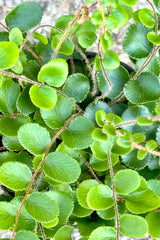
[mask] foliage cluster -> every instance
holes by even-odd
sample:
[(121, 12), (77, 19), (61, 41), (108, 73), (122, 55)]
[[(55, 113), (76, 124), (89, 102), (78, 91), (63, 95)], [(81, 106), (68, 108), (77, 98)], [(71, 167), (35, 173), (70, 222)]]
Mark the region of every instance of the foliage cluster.
[[(145, 0), (150, 4), (151, 9), (144, 8), (134, 12), (133, 7), (138, 0), (85, 0), (85, 4), (79, 9), (75, 15), (65, 15), (57, 18), (54, 26), (48, 25), (38, 25), (42, 17), (41, 7), (34, 1), (23, 2), (6, 15), (5, 24), (0, 23), (4, 27), (4, 31), (0, 32), (0, 134), (2, 140), (0, 158), (0, 182), (6, 192), (0, 195), (0, 230), (10, 229), (13, 233), (10, 240), (35, 240), (42, 239), (67, 240), (72, 239), (73, 226), (76, 224), (83, 240), (120, 240), (120, 234), (131, 237), (142, 237), (148, 232), (154, 238), (160, 239), (160, 106), (160, 60), (159, 56), (160, 40), (160, 0)], [(115, 51), (110, 50), (113, 44), (112, 31), (121, 28), (127, 24), (129, 25), (123, 41), (123, 48), (135, 66), (135, 69), (126, 68), (120, 61)], [(93, 43), (97, 43), (97, 54), (88, 54), (88, 49)], [(50, 28), (49, 38), (39, 33), (40, 28)], [(96, 10), (90, 15), (90, 10), (97, 6)]]

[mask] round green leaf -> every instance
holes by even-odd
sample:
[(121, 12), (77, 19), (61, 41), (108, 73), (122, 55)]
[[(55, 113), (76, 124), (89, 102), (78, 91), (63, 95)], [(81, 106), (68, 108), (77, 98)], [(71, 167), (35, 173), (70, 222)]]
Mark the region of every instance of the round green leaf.
[(120, 233), (126, 236), (136, 238), (140, 238), (144, 236), (147, 233), (148, 227), (146, 220), (143, 218), (142, 217), (129, 214), (126, 214), (122, 216), (119, 221), (120, 223)]
[(0, 42), (0, 69), (6, 69), (10, 68), (14, 66), (18, 60), (19, 56), (19, 50), (18, 48), (14, 43), (10, 42), (9, 42), (4, 41)]
[(76, 181), (78, 178), (80, 174), (81, 170), (77, 161), (72, 158), (71, 157), (60, 152), (53, 152), (49, 154), (48, 154), (46, 158), (45, 162), (43, 166), (44, 171), (47, 176), (55, 180), (63, 183), (64, 182), (70, 183)]
[(114, 228), (110, 227), (105, 227), (105, 226), (103, 227), (99, 227), (94, 230), (89, 237), (89, 240), (108, 240), (113, 239), (111, 240), (116, 240), (116, 230)]
[(111, 13), (112, 11), (113, 16), (115, 16), (118, 20), (118, 26), (117, 24), (116, 28), (122, 28), (127, 22), (129, 17), (127, 12), (126, 11), (122, 6), (118, 6), (117, 8), (112, 8)]
[(85, 208), (89, 209), (90, 207), (88, 206), (87, 199), (87, 195), (90, 189), (94, 186), (99, 184), (96, 180), (92, 179), (88, 180), (85, 180), (81, 183), (79, 185), (77, 191), (77, 198), (80, 205)]
[(90, 89), (90, 85), (88, 77), (83, 74), (79, 73), (75, 73), (75, 74), (70, 75), (65, 82), (64, 86), (63, 87), (63, 92), (70, 97), (75, 98), (73, 99), (77, 100), (75, 101), (80, 103), (81, 102), (86, 98), (88, 93)]
[(77, 197), (74, 195), (74, 208), (72, 214), (77, 217), (81, 217), (79, 218), (85, 217), (91, 214), (93, 211), (92, 209), (87, 209), (81, 206), (78, 201)]
[(58, 95), (57, 100), (55, 107), (50, 110), (46, 110), (42, 109), (40, 111), (42, 117), (45, 123), (51, 128), (55, 129), (59, 129), (64, 126), (64, 124), (68, 117), (71, 115), (75, 105), (73, 100), (65, 97), (61, 95)]
[(152, 125), (153, 123), (154, 122), (149, 119), (145, 117), (138, 117), (137, 120), (137, 124), (140, 125)]
[(29, 2), (24, 2), (20, 4), (9, 12), (6, 17), (5, 20), (7, 25), (10, 29), (14, 27), (18, 27), (22, 32), (26, 32), (35, 26), (40, 23), (42, 16), (43, 13), (41, 7), (37, 3), (32, 1), (27, 1)]
[[(74, 46), (72, 42), (67, 40), (64, 40), (59, 49), (58, 52), (66, 55), (70, 55), (72, 54), (74, 50)], [(63, 35), (64, 34), (55, 34), (57, 35), (53, 36), (52, 40), (52, 44), (51, 45), (53, 50), (56, 48), (59, 42)]]
[(48, 40), (47, 37), (37, 32), (34, 32), (33, 37), (34, 39), (38, 39), (42, 44), (47, 45), (48, 44)]
[(28, 123), (30, 124), (25, 124), (22, 126), (21, 127), (18, 132), (18, 139), (21, 145), (27, 150), (31, 153), (35, 155), (39, 155), (43, 154), (50, 143), (51, 139), (50, 140), (50, 136), (46, 129), (42, 127), (35, 123)]
[(108, 70), (112, 70), (118, 68), (120, 66), (120, 62), (118, 57), (116, 53), (113, 51), (109, 50), (103, 54), (103, 58), (102, 61), (104, 68)]
[(126, 33), (123, 44), (124, 51), (131, 57), (135, 59), (143, 58), (148, 56), (148, 55), (151, 51), (153, 47), (153, 45), (149, 42), (147, 38), (147, 34), (150, 30), (143, 25), (139, 23), (135, 24), (130, 25)]
[(104, 141), (108, 139), (108, 136), (104, 133), (103, 133), (102, 129), (96, 128), (92, 131), (92, 136), (93, 140), (102, 141)]
[(57, 225), (59, 221), (59, 219), (57, 216), (53, 221), (49, 222), (45, 223), (47, 222), (41, 222), (42, 224), (42, 226), (46, 227), (44, 228), (49, 228), (53, 227)]
[(14, 137), (3, 136), (2, 141), (3, 144), (8, 150), (13, 151), (18, 151), (22, 149), (22, 147), (19, 142), (17, 137), (18, 136)]
[(31, 100), (35, 106), (39, 107), (40, 108), (48, 110), (53, 108), (55, 106), (57, 99), (57, 95), (56, 90), (50, 87), (44, 87), (40, 88), (36, 85), (33, 85), (30, 89), (29, 93)]
[(98, 25), (102, 23), (103, 20), (101, 14), (100, 10), (99, 9), (97, 10), (93, 13), (91, 17), (91, 21), (94, 25)]
[(87, 203), (89, 207), (93, 209), (100, 210), (107, 209), (113, 206), (114, 205), (114, 201), (112, 197), (112, 191), (109, 187), (105, 185), (99, 184), (100, 185), (93, 186), (89, 191), (87, 195)]
[(19, 46), (23, 41), (23, 37), (22, 33), (19, 28), (15, 27), (14, 28), (13, 27), (9, 33), (9, 38), (10, 42), (12, 42), (17, 45)]
[(107, 30), (111, 30), (111, 31), (117, 27), (118, 23), (118, 19), (114, 16), (107, 16), (105, 19), (106, 26)]
[(146, 27), (153, 28), (155, 26), (155, 22), (153, 10), (152, 12), (150, 9), (144, 8), (142, 10), (141, 8), (138, 12), (138, 16), (140, 20)]
[(16, 190), (14, 191), (23, 190), (27, 189), (28, 186), (31, 179), (32, 174), (30, 170), (26, 165), (19, 162), (5, 162), (0, 168), (0, 182), (11, 189)]
[(14, 66), (10, 69), (14, 72), (18, 74), (22, 74), (23, 70), (23, 66), (20, 60), (18, 58), (18, 60), (15, 65), (16, 66)]
[(14, 240), (23, 240), (21, 239), (26, 240), (30, 239), (35, 240), (39, 240), (39, 237), (38, 239), (37, 235), (30, 231), (21, 230), (20, 232), (19, 230), (18, 234), (17, 232), (14, 238)]
[[(158, 76), (159, 76), (160, 72), (160, 62), (158, 57), (156, 56), (154, 56), (149, 63), (143, 70), (142, 72), (151, 72)], [(140, 68), (144, 63), (146, 60), (146, 58), (141, 58), (143, 59), (138, 59), (136, 62), (136, 71), (140, 69)]]
[(73, 232), (74, 228), (70, 226), (66, 226), (68, 225), (64, 226), (63, 226), (59, 229), (58, 230), (54, 236), (54, 240), (70, 240), (72, 232)]
[(3, 230), (7, 230), (11, 228), (15, 223), (16, 216), (17, 214), (18, 208), (10, 203), (6, 202), (2, 202), (1, 200), (0, 205), (0, 229)]
[(58, 206), (55, 201), (50, 198), (44, 193), (37, 192), (33, 192), (27, 199), (25, 203), (25, 208), (29, 215), (33, 217), (35, 219), (41, 222), (50, 222), (56, 218), (58, 216), (59, 210)]
[[(158, 77), (153, 74), (148, 72), (144, 72), (137, 78), (139, 79), (135, 81), (131, 80), (127, 83), (125, 84), (124, 89), (124, 93), (127, 99), (131, 102), (136, 104), (148, 102), (156, 100), (158, 100), (160, 96), (160, 90), (159, 92), (160, 86), (160, 82), (158, 78)], [(152, 80), (152, 85), (151, 82), (151, 78)]]
[(160, 34), (156, 34), (155, 32), (151, 31), (152, 32), (148, 32), (147, 37), (150, 42), (156, 45), (160, 45)]
[(41, 82), (45, 82), (52, 86), (57, 87), (59, 87), (63, 85), (67, 77), (68, 73), (68, 66), (67, 62), (63, 59), (54, 59), (49, 62), (42, 67), (38, 75), (38, 81)]
[(126, 0), (120, 0), (125, 4), (131, 6), (135, 5), (137, 1), (138, 0), (128, 0), (130, 1)]
[(64, 142), (64, 144), (70, 148), (81, 149), (89, 147), (93, 141), (91, 135), (94, 128), (92, 123), (89, 120), (82, 116), (78, 116), (80, 117), (75, 117), (70, 123), (68, 127), (63, 133), (62, 138)]
[(97, 37), (95, 33), (88, 30), (87, 32), (83, 32), (83, 33), (78, 35), (78, 41), (80, 45), (84, 48), (88, 48), (96, 41)]
[(128, 194), (132, 192), (138, 188), (140, 184), (140, 178), (139, 174), (135, 171), (130, 169), (124, 169), (126, 170), (122, 170), (118, 171), (114, 177), (113, 181), (114, 181), (116, 189), (116, 193), (117, 192), (121, 194)]
[(153, 212), (149, 212), (146, 217), (146, 220), (148, 224), (148, 231), (151, 236), (151, 237), (156, 238), (158, 238), (156, 239), (160, 238), (160, 227), (159, 229), (160, 223), (160, 212), (156, 212), (152, 211)]

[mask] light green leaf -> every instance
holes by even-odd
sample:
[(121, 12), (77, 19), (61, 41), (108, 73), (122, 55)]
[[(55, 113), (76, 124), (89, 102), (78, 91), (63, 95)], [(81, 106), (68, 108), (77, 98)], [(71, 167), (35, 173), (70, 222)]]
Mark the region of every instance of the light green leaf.
[(94, 129), (93, 125), (89, 120), (82, 116), (78, 116), (80, 117), (75, 117), (70, 123), (68, 127), (63, 133), (62, 138), (64, 142), (64, 144), (70, 148), (81, 149), (89, 147), (93, 141), (91, 135), (93, 129)]
[(50, 222), (45, 223), (47, 222), (41, 222), (42, 224), (42, 226), (46, 227), (44, 228), (49, 228), (53, 227), (57, 225), (59, 221), (59, 219), (57, 216), (55, 219)]
[(47, 37), (37, 32), (34, 32), (33, 37), (35, 39), (39, 40), (42, 44), (47, 45), (48, 44), (48, 40)]
[(7, 230), (11, 228), (15, 223), (16, 216), (17, 214), (18, 208), (10, 203), (6, 202), (2, 202), (1, 200), (0, 205), (0, 229), (3, 230)]
[(96, 41), (97, 37), (95, 33), (91, 31), (89, 31), (91, 29), (86, 30), (88, 31), (82, 33), (83, 34), (78, 34), (78, 41), (80, 45), (84, 48), (88, 48)]
[(1, 42), (0, 43), (0, 69), (8, 69), (14, 66), (16, 63), (19, 57), (19, 50), (17, 46), (13, 43), (11, 42), (3, 41)]
[(80, 174), (81, 170), (77, 161), (72, 158), (71, 157), (60, 152), (52, 152), (47, 155), (45, 162), (43, 166), (44, 171), (47, 176), (55, 180), (63, 183), (64, 182), (70, 183), (76, 181), (78, 178)]
[(73, 232), (74, 228), (70, 226), (66, 226), (68, 225), (64, 226), (59, 229), (58, 230), (54, 236), (54, 240), (70, 240), (71, 235)]
[(108, 139), (105, 141), (94, 141), (91, 146), (91, 149), (96, 158), (103, 161), (108, 159), (108, 155), (107, 154), (110, 149), (111, 151), (112, 145), (113, 143), (111, 138), (109, 136)]
[(29, 94), (30, 87), (29, 85), (25, 87), (19, 96), (17, 100), (17, 107), (20, 112), (21, 113), (25, 115), (29, 115), (30, 113), (34, 112), (36, 108), (31, 101)]
[(152, 12), (150, 9), (144, 8), (142, 10), (141, 8), (138, 12), (138, 16), (140, 20), (142, 23), (143, 24), (147, 27), (149, 28), (153, 28), (155, 26), (155, 22), (153, 10)]
[(156, 45), (160, 45), (160, 34), (156, 34), (155, 32), (151, 31), (152, 32), (148, 32), (147, 37), (150, 42)]
[(23, 37), (22, 33), (20, 29), (16, 27), (14, 27), (14, 29), (13, 27), (9, 33), (9, 38), (10, 42), (12, 42), (17, 45), (19, 46), (23, 41)]
[(141, 149), (139, 150), (138, 150), (137, 154), (137, 158), (138, 160), (142, 160), (147, 156), (148, 152)]
[[(144, 72), (139, 76), (137, 81), (130, 80), (129, 82), (125, 84), (124, 89), (124, 93), (127, 99), (131, 102), (135, 104), (143, 103), (152, 101), (157, 100), (160, 96), (160, 90), (159, 92), (160, 87), (160, 83), (158, 77), (153, 74), (148, 72)], [(152, 85), (151, 82), (151, 78), (152, 80)]]
[(3, 144), (6, 148), (7, 149), (11, 151), (18, 151), (22, 149), (22, 147), (19, 142), (17, 137), (18, 136), (14, 137), (3, 136), (2, 141)]
[[(105, 210), (101, 210), (97, 211), (98, 216), (105, 220), (107, 220), (114, 219), (115, 217), (115, 210), (113, 205), (111, 208)], [(119, 201), (117, 202), (118, 206), (118, 211), (119, 215), (123, 215), (126, 210), (125, 204)]]
[[(106, 160), (102, 160), (104, 161), (97, 159), (93, 154), (90, 161), (90, 163), (91, 167), (96, 171), (101, 171), (99, 172), (104, 171), (106, 171), (109, 167), (108, 159)], [(111, 158), (113, 167), (119, 160), (119, 159), (118, 155), (111, 153)]]
[(160, 221), (160, 212), (156, 212), (152, 211), (153, 212), (149, 212), (146, 217), (146, 220), (148, 224), (148, 231), (152, 238), (156, 238), (159, 239), (160, 237), (160, 227), (159, 229)]
[(144, 141), (145, 141), (146, 137), (144, 134), (140, 133), (135, 133), (131, 136), (131, 140), (134, 142), (139, 144), (140, 143)]
[(5, 19), (7, 25), (10, 29), (14, 27), (18, 27), (22, 32), (26, 32), (40, 23), (42, 16), (42, 11), (41, 7), (37, 3), (32, 1), (27, 1), (29, 2), (24, 2), (20, 4), (16, 7), (11, 10), (7, 15)]
[(153, 123), (154, 122), (149, 119), (145, 117), (138, 117), (137, 120), (137, 124), (140, 125), (152, 125)]
[(125, 9), (121, 6), (120, 5), (116, 8), (112, 8), (111, 13), (112, 11), (112, 15), (118, 19), (118, 26), (117, 24), (116, 28), (118, 28), (118, 29), (123, 27), (127, 22), (129, 18), (128, 14)]
[(44, 193), (37, 192), (33, 192), (27, 199), (25, 203), (25, 208), (29, 215), (33, 217), (35, 219), (41, 222), (50, 222), (56, 218), (58, 216), (59, 210), (58, 206), (54, 200), (53, 200)]
[(27, 189), (28, 186), (31, 179), (32, 174), (29, 168), (24, 164), (16, 162), (5, 162), (0, 168), (0, 182), (4, 185), (8, 187), (13, 190), (17, 191), (19, 190), (23, 190)]
[(108, 240), (113, 239), (111, 240), (116, 240), (116, 231), (115, 229), (111, 227), (107, 227), (103, 226), (104, 227), (99, 227), (94, 230), (89, 237), (89, 240)]
[[(61, 45), (58, 51), (58, 52), (66, 55), (70, 55), (72, 54), (74, 50), (74, 46), (72, 42), (67, 40), (64, 40)], [(53, 50), (56, 48), (59, 42), (63, 35), (64, 34), (58, 34), (60, 33), (56, 34), (57, 35), (53, 36), (51, 45)]]
[(131, 6), (135, 5), (137, 1), (138, 0), (129, 0), (131, 1), (125, 0), (120, 0), (125, 4)]
[(149, 42), (147, 38), (147, 34), (150, 30), (143, 25), (139, 23), (135, 24), (130, 25), (126, 33), (123, 44), (124, 51), (131, 57), (135, 59), (143, 58), (148, 56), (148, 55), (151, 51), (153, 47), (153, 45)]
[(116, 193), (117, 192), (121, 194), (128, 194), (132, 192), (138, 188), (140, 184), (140, 178), (139, 174), (135, 171), (130, 169), (124, 169), (126, 170), (122, 170), (118, 171), (114, 177), (113, 181), (114, 181), (116, 189)]
[(139, 216), (137, 216), (129, 214), (126, 214), (122, 216), (119, 221), (120, 223), (120, 233), (126, 236), (136, 238), (140, 238), (144, 236), (147, 232), (148, 228), (148, 225), (145, 219)]
[(51, 139), (50, 140), (50, 136), (46, 129), (42, 127), (35, 123), (28, 123), (30, 124), (25, 124), (22, 126), (21, 127), (18, 132), (18, 139), (21, 145), (27, 150), (31, 153), (35, 155), (40, 155), (44, 153), (47, 147), (50, 143)]
[(103, 20), (101, 14), (100, 10), (99, 9), (97, 10), (92, 14), (91, 19), (92, 24), (97, 25), (101, 24)]
[(94, 186), (95, 186), (99, 184), (96, 180), (92, 179), (88, 180), (85, 180), (81, 183), (79, 185), (77, 191), (77, 198), (80, 205), (85, 208), (90, 209), (89, 205), (88, 207), (87, 199), (87, 195), (90, 189)]
[(41, 82), (45, 82), (50, 85), (55, 87), (59, 87), (63, 85), (67, 77), (68, 73), (68, 66), (67, 62), (63, 59), (55, 59), (50, 61), (42, 67), (38, 75), (38, 81)]
[(40, 108), (48, 110), (53, 108), (55, 106), (57, 99), (57, 95), (56, 90), (52, 88), (47, 86), (39, 88), (37, 85), (33, 85), (30, 89), (29, 93), (31, 100), (35, 106), (39, 107)]
[(77, 217), (81, 217), (79, 218), (85, 217), (91, 214), (93, 211), (92, 209), (88, 209), (81, 206), (78, 201), (76, 194), (76, 192), (73, 193), (75, 193), (74, 196), (74, 208), (72, 214)]
[(18, 131), (20, 127), (24, 124), (28, 123), (30, 120), (27, 116), (23, 116), (19, 115), (21, 116), (16, 116), (16, 118), (12, 117), (5, 117), (0, 119), (0, 133), (6, 136), (14, 137), (17, 136)]
[(89, 191), (87, 195), (87, 203), (89, 207), (93, 209), (100, 210), (107, 209), (113, 206), (114, 205), (114, 201), (112, 197), (112, 190), (107, 186), (102, 184), (98, 184), (100, 185), (93, 186)]
[(96, 128), (92, 131), (92, 136), (93, 140), (101, 141), (105, 141), (109, 138), (108, 137), (105, 133), (103, 133), (102, 129)]
[(104, 68), (108, 70), (112, 70), (118, 68), (120, 65), (120, 61), (117, 55), (114, 51), (109, 50), (103, 54), (103, 58), (102, 61)]
[(19, 230), (18, 234), (17, 232), (14, 238), (14, 240), (23, 240), (21, 239), (26, 240), (30, 239), (33, 240), (39, 240), (39, 237), (38, 239), (37, 235), (30, 231), (21, 230), (20, 232)]
[(63, 127), (65, 122), (69, 117), (72, 113), (73, 109), (74, 111), (75, 105), (74, 100), (72, 99), (67, 98), (61, 95), (58, 95), (57, 97), (57, 101), (55, 107), (49, 110), (40, 109), (40, 112), (43, 119), (47, 126), (54, 129), (59, 129)]
[(107, 30), (110, 30), (111, 31), (115, 29), (118, 25), (118, 19), (114, 16), (107, 16), (105, 19), (106, 26)]
[(158, 145), (156, 141), (154, 140), (150, 140), (146, 142), (145, 147), (146, 147), (153, 150), (157, 148)]
[(105, 117), (105, 120), (114, 125), (115, 125), (119, 124), (123, 122), (123, 119), (117, 115), (113, 113), (107, 113)]
[(20, 60), (18, 59), (16, 63), (11, 69), (12, 71), (18, 74), (22, 74), (23, 72), (23, 66)]
[(75, 98), (73, 99), (77, 100), (75, 101), (80, 103), (81, 102), (86, 98), (88, 93), (90, 89), (90, 85), (88, 77), (83, 74), (79, 73), (75, 73), (75, 74), (70, 75), (67, 79), (63, 87), (63, 92), (70, 97)]
[(5, 114), (10, 114), (16, 107), (16, 103), (18, 95), (19, 95), (20, 89), (19, 85), (13, 81), (9, 78), (4, 78), (2, 84), (2, 86), (0, 88), (0, 111)]

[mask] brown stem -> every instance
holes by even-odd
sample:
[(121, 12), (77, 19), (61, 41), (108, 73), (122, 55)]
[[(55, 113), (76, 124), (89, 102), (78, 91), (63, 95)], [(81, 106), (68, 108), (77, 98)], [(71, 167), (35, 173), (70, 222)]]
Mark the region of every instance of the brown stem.
[(90, 171), (93, 177), (97, 180), (99, 184), (103, 184), (96, 175), (94, 171), (90, 165), (89, 162), (87, 162), (79, 153), (79, 158), (83, 161)]
[(22, 115), (18, 113), (18, 114), (5, 115), (0, 115), (0, 118), (8, 117), (17, 118), (15, 117)]
[(41, 223), (39, 223), (42, 235), (43, 240), (47, 240), (46, 239), (45, 233), (43, 227)]
[(147, 152), (159, 157), (160, 157), (160, 152), (155, 151), (148, 148), (144, 147), (143, 146), (136, 143), (132, 141), (130, 141), (131, 145), (135, 148), (139, 150), (142, 150), (147, 151)]
[(71, 71), (73, 75), (75, 72), (75, 67), (73, 57), (73, 55), (70, 55)]
[(0, 21), (0, 25), (4, 27), (9, 33), (10, 31), (10, 29), (2, 23)]
[(155, 31), (157, 35), (158, 33), (158, 19), (156, 13), (155, 7), (154, 6), (150, 0), (146, 0), (150, 5), (152, 8), (154, 14), (155, 24)]
[(106, 29), (105, 18), (104, 11), (101, 0), (98, 0), (100, 10), (103, 21), (102, 25), (103, 25), (104, 34), (105, 36)]
[(11, 238), (9, 239), (12, 240), (13, 240), (16, 230), (20, 214), (25, 202), (26, 201), (32, 185), (34, 181), (34, 180), (42, 166), (45, 161), (46, 158), (49, 152), (49, 151), (53, 144), (62, 133), (67, 127), (69, 123), (70, 123), (72, 119), (82, 114), (80, 113), (76, 113), (72, 115), (65, 123), (63, 128), (59, 130), (56, 134), (52, 139), (50, 143), (46, 149), (44, 156), (42, 160), (38, 166), (31, 179), (25, 195), (19, 209), (18, 210), (16, 218), (16, 221)]
[(6, 150), (6, 147), (5, 146), (1, 146), (0, 149), (0, 151), (2, 151)]
[(123, 96), (124, 98), (124, 93), (122, 92), (118, 97), (108, 103), (110, 106), (114, 105), (115, 104), (121, 100), (122, 98)]
[(43, 66), (43, 63), (40, 57), (38, 57), (36, 53), (30, 48), (25, 44), (24, 45), (24, 46), (27, 50), (29, 52), (35, 57), (41, 66)]
[(114, 202), (114, 206), (116, 219), (116, 226), (117, 236), (117, 240), (120, 240), (119, 227), (120, 226), (119, 221), (119, 215), (118, 210), (117, 199), (116, 194), (114, 180), (113, 182), (114, 175), (112, 163), (111, 156), (110, 152), (108, 152), (108, 156), (109, 168), (111, 180), (112, 186), (112, 190)]

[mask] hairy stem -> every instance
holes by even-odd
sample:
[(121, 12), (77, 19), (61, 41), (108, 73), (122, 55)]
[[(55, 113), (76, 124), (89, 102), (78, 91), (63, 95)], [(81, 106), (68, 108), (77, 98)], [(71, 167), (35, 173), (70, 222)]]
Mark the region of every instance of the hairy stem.
[(24, 45), (24, 46), (28, 52), (30, 52), (37, 60), (42, 67), (43, 65), (43, 63), (40, 57), (38, 57), (34, 51), (25, 44)]
[(115, 185), (113, 180), (114, 176), (113, 168), (111, 159), (111, 155), (109, 151), (108, 154), (108, 156), (109, 168), (111, 180), (112, 186), (112, 192), (114, 201), (114, 205), (116, 220), (116, 226), (117, 236), (117, 240), (120, 240), (119, 227), (119, 215), (118, 211), (117, 198), (115, 190)]
[(43, 240), (47, 240), (46, 239), (45, 233), (43, 227), (41, 223), (39, 223), (42, 235)]
[(148, 152), (149, 153), (154, 154), (152, 155), (160, 157), (160, 152), (152, 150), (148, 148), (144, 147), (143, 146), (136, 143), (132, 141), (130, 141), (131, 145), (135, 148), (139, 150), (143, 150)]
[(46, 149), (44, 156), (42, 160), (39, 164), (31, 179), (25, 195), (23, 199), (19, 209), (18, 210), (16, 217), (16, 220), (12, 235), (10, 239), (11, 240), (13, 240), (16, 230), (20, 214), (25, 202), (26, 201), (31, 188), (36, 176), (37, 176), (38, 173), (44, 163), (47, 156), (49, 152), (49, 151), (53, 144), (62, 133), (67, 127), (69, 123), (70, 123), (72, 119), (82, 114), (80, 113), (76, 113), (74, 114), (65, 122), (64, 127), (60, 129), (52, 139), (50, 143)]
[(105, 18), (104, 11), (101, 0), (98, 0), (98, 2), (101, 14), (103, 21), (102, 23), (103, 27), (104, 34), (105, 36), (106, 29)]

